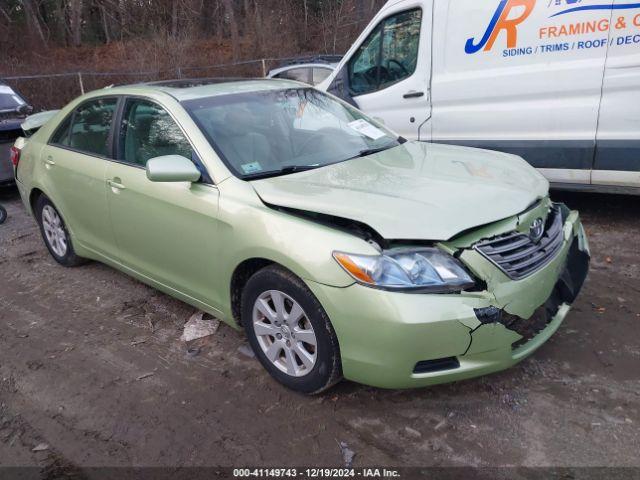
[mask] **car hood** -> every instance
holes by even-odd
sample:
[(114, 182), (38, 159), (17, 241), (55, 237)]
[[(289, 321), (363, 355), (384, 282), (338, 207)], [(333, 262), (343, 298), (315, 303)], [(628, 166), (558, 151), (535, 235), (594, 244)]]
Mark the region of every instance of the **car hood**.
[(259, 196), (267, 204), (340, 217), (365, 223), (387, 240), (422, 240), (445, 241), (465, 230), (497, 221), (521, 213), (538, 199), (547, 196), (549, 185), (545, 178), (518, 156), (471, 148), (415, 142), (408, 142), (403, 145), (372, 155), (305, 172), (253, 181), (252, 185)]

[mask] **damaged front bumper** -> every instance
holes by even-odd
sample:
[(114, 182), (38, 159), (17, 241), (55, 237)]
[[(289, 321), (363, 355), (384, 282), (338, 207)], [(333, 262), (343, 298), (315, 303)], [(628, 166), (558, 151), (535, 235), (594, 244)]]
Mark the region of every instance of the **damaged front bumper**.
[(413, 388), (466, 379), (506, 369), (533, 353), (555, 333), (568, 313), (586, 278), (590, 256), (588, 242), (577, 212), (570, 212), (563, 206), (562, 246), (551, 261), (541, 269), (521, 280), (513, 280), (473, 249), (464, 249), (460, 258), (481, 278), (485, 279), (488, 287), (482, 291), (450, 295), (411, 294), (376, 290), (356, 284), (346, 288), (337, 288), (310, 282), (309, 286), (325, 308), (338, 335), (345, 378), (364, 384), (385, 388)]

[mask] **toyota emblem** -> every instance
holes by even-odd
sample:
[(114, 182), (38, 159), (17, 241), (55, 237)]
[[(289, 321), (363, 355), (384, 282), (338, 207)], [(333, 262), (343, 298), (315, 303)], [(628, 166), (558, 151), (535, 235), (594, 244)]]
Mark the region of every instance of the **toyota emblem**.
[(537, 218), (532, 224), (530, 228), (529, 236), (532, 242), (537, 243), (541, 240), (544, 234), (544, 220), (541, 218)]

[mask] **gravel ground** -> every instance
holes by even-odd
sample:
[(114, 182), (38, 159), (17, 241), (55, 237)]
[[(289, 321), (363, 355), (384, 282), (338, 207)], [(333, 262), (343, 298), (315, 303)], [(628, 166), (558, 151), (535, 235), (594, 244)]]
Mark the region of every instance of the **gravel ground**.
[(27, 216), (14, 190), (1, 192), (0, 202), (8, 208), (9, 218), (0, 228), (0, 465), (37, 466), (45, 472), (68, 471), (88, 466), (261, 466), (344, 465), (341, 441), (355, 454), (354, 466), (601, 466), (640, 467), (640, 252), (640, 198), (561, 193), (554, 195), (582, 212), (594, 254), (591, 273), (576, 306), (557, 334), (536, 355), (506, 372), (465, 382), (412, 391), (385, 391), (344, 382), (323, 396), (310, 398), (291, 393), (275, 383), (247, 352), (244, 336), (223, 325), (196, 356), (189, 356), (180, 338), (184, 324), (195, 311), (190, 307), (97, 262), (77, 269), (65, 269), (56, 265), (45, 249), (34, 221)]

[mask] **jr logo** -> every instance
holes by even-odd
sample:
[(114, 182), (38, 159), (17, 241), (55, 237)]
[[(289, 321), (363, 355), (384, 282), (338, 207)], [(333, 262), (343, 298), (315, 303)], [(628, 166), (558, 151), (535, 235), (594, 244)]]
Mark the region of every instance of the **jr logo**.
[(559, 7), (563, 5), (563, 2), (569, 5), (579, 3), (583, 0), (549, 0), (549, 8), (555, 5), (555, 6)]
[[(498, 36), (502, 30), (506, 31), (508, 48), (515, 48), (517, 44), (517, 27), (529, 17), (535, 6), (537, 0), (501, 0), (482, 39), (475, 45), (475, 38), (468, 39), (465, 46), (465, 52), (468, 54), (473, 54), (484, 48), (485, 52), (491, 50)], [(513, 18), (509, 18), (513, 10), (524, 7), (520, 13)]]

